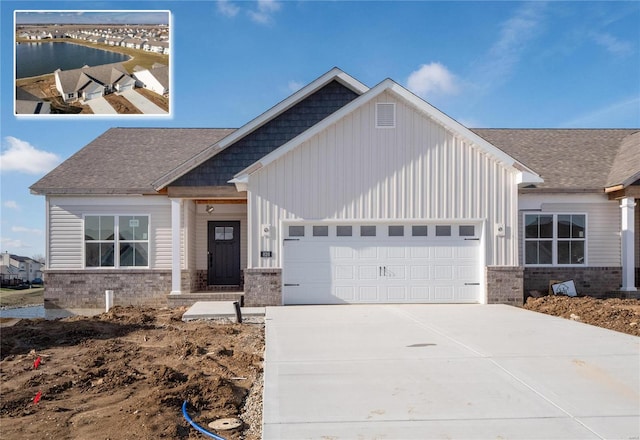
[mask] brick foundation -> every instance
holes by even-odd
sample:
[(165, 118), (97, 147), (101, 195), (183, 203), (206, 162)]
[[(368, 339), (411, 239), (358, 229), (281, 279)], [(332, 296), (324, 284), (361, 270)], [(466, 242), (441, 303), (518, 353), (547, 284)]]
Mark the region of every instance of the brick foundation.
[(486, 273), (487, 304), (507, 304), (517, 306), (522, 306), (524, 302), (523, 275), (523, 267), (493, 266), (486, 266)]
[(131, 305), (151, 307), (167, 307), (167, 296), (171, 290), (171, 270), (128, 270), (124, 271), (90, 270), (66, 270), (62, 271), (50, 270), (46, 272), (46, 280), (44, 296), (45, 309), (61, 308), (66, 309), (103, 309), (105, 305), (105, 290), (114, 290), (114, 305), (126, 306)]
[(622, 279), (622, 271), (621, 267), (587, 267), (581, 268), (571, 267), (557, 268), (559, 267), (536, 268), (526, 267), (524, 273), (524, 289), (527, 296), (529, 291), (536, 290), (542, 292), (547, 292), (549, 288), (549, 282), (552, 280), (558, 280), (562, 281), (573, 280), (575, 284), (578, 295), (600, 295), (606, 292), (619, 290)]
[(245, 296), (244, 298), (245, 306), (277, 306), (282, 305), (282, 270), (278, 268), (266, 268), (264, 269), (245, 269), (244, 274), (244, 286)]

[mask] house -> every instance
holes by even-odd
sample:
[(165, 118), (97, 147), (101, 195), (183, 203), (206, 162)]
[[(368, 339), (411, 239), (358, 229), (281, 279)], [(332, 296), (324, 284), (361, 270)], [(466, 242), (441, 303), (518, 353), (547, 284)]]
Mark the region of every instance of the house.
[(640, 130), (470, 130), (388, 78), (371, 89), (336, 67), (238, 129), (110, 128), (31, 187), (32, 192), (47, 197), (46, 307), (82, 308), (103, 306), (104, 290), (112, 290), (120, 304), (167, 305), (209, 290), (241, 290), (247, 305), (371, 303), (522, 303), (526, 292), (548, 288), (549, 280), (574, 280), (580, 294), (636, 289), (639, 247), (638, 235), (640, 184)]
[(15, 90), (15, 114), (48, 114), (51, 112), (50, 103), (28, 92), (24, 89), (20, 87), (16, 87)]
[(136, 80), (136, 86), (148, 89), (160, 95), (167, 95), (169, 91), (169, 70), (168, 66), (157, 63), (155, 63), (151, 69), (145, 69), (138, 66), (134, 68), (133, 76)]
[(41, 279), (43, 275), (42, 270), (42, 263), (31, 258), (7, 253), (9, 252), (0, 253), (0, 271), (3, 283), (15, 280), (26, 282), (30, 282), (37, 278)]
[(169, 54), (169, 43), (166, 41), (162, 41), (150, 40), (145, 42), (143, 46), (143, 50), (162, 54)]
[(56, 87), (59, 92), (65, 101), (68, 102), (80, 99), (88, 100), (96, 98), (115, 91), (122, 91), (134, 89), (135, 81), (128, 73), (121, 63), (113, 63), (93, 67), (85, 66), (79, 69), (74, 69), (63, 71), (59, 69), (54, 72)]

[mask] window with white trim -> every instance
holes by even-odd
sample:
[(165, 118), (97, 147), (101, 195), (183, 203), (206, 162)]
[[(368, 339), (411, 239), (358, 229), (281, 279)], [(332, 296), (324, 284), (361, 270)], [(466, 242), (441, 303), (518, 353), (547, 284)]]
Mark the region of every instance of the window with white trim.
[(87, 215), (84, 219), (85, 245), (85, 267), (149, 267), (149, 217), (126, 215), (119, 216), (109, 215)]
[(586, 214), (548, 214), (525, 214), (524, 223), (524, 233), (525, 265), (585, 265), (586, 247)]

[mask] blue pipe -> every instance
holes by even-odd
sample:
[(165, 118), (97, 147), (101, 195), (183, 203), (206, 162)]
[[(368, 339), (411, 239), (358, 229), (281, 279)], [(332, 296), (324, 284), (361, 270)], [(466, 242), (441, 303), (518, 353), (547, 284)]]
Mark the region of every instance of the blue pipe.
[(183, 403), (182, 408), (182, 412), (184, 417), (191, 426), (203, 434), (208, 436), (217, 440), (225, 440), (224, 438), (217, 435), (206, 430), (193, 421), (189, 416), (186, 409), (187, 405), (186, 399)]

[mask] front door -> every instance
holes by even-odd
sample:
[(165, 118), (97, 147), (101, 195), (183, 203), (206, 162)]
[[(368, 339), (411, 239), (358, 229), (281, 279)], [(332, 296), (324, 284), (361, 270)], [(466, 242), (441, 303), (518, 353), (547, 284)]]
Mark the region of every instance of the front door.
[(208, 285), (240, 285), (240, 221), (208, 221)]

